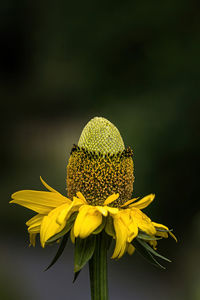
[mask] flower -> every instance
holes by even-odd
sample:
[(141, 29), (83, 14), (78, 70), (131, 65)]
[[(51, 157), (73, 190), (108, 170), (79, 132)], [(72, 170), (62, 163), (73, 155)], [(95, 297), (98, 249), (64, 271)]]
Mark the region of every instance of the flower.
[(16, 203), (38, 213), (26, 223), (30, 237), (30, 244), (35, 247), (36, 235), (40, 233), (40, 241), (42, 247), (53, 241), (58, 240), (64, 235), (70, 232), (71, 239), (74, 244), (76, 238), (85, 239), (92, 235), (96, 235), (103, 231), (115, 240), (115, 246), (112, 258), (121, 258), (126, 251), (131, 255), (135, 251), (134, 241), (138, 238), (153, 247), (151, 251), (156, 250), (157, 244), (157, 239), (163, 238), (167, 238), (169, 233), (175, 240), (176, 238), (166, 226), (153, 222), (142, 210), (148, 206), (155, 198), (155, 194), (150, 194), (139, 200), (132, 197), (134, 177), (133, 174), (133, 151), (129, 148), (125, 149), (123, 141), (117, 128), (106, 119), (96, 117), (89, 122), (85, 127), (79, 140), (78, 146), (73, 146), (67, 169), (67, 197), (62, 195), (50, 186), (40, 177), (41, 181), (48, 191), (21, 190), (13, 194), (11, 203)]

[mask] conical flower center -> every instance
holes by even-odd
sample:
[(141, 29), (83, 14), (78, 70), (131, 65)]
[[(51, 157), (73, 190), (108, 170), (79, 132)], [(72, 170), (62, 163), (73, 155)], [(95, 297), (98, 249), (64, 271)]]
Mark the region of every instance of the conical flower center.
[(81, 192), (86, 198), (89, 204), (94, 205), (103, 205), (106, 198), (114, 193), (119, 193), (119, 198), (114, 202), (113, 206), (119, 206), (131, 198), (133, 190), (133, 184), (134, 180), (133, 171), (133, 151), (129, 148), (125, 149), (123, 141), (117, 128), (107, 120), (103, 118), (94, 118), (84, 128), (79, 141), (78, 146), (73, 147), (67, 168), (67, 189), (68, 197), (72, 199), (76, 194), (77, 192)]

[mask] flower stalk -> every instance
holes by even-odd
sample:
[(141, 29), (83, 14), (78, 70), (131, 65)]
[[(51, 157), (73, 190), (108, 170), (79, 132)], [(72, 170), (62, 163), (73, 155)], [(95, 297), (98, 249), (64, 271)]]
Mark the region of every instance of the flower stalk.
[(96, 245), (94, 253), (92, 257), (89, 262), (90, 283), (91, 293), (91, 300), (108, 300), (108, 290), (107, 269), (107, 248), (108, 241), (105, 232), (102, 232), (96, 236)]

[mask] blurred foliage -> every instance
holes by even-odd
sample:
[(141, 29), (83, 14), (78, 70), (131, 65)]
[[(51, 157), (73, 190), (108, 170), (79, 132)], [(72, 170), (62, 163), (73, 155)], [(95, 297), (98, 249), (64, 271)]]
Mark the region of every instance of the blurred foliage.
[[(37, 2), (8, 0), (1, 3), (0, 37), (1, 42), (0, 53), (1, 133), (1, 174), (2, 214), (1, 221), (6, 231), (11, 232), (14, 227), (18, 234), (25, 234), (23, 222), (33, 214), (24, 209), (8, 206), (9, 195), (16, 190), (25, 188), (40, 189), (39, 175), (43, 175), (49, 183), (64, 193), (65, 187), (66, 166), (72, 144), (77, 142), (81, 131), (86, 122), (95, 115), (106, 117), (118, 127), (126, 143), (134, 148), (135, 174), (135, 195), (144, 195), (150, 192), (156, 192), (156, 201), (149, 209), (148, 213), (157, 220), (174, 227), (181, 244), (190, 242), (186, 237), (195, 229), (194, 220), (199, 219), (198, 181), (199, 175), (199, 98), (200, 90), (199, 79), (200, 61), (199, 57), (200, 47), (200, 5), (199, 1), (179, 0), (161, 2), (157, 1), (81, 1), (69, 2), (63, 1)], [(199, 246), (198, 241), (194, 247), (190, 246), (188, 251), (195, 253)], [(184, 256), (184, 246), (179, 251)], [(195, 293), (199, 294), (199, 289), (195, 286)], [(171, 248), (180, 249), (179, 245)]]

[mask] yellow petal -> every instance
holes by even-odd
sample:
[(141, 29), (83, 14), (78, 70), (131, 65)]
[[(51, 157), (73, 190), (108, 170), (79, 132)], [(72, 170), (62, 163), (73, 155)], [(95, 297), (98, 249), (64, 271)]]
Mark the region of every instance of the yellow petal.
[(149, 243), (154, 249), (155, 250), (157, 250), (157, 241), (155, 240), (150, 240)]
[(85, 198), (81, 192), (77, 192), (77, 197), (81, 199), (83, 202), (83, 204), (88, 204)]
[(128, 243), (130, 244), (127, 244), (127, 248), (126, 251), (127, 251), (129, 255), (131, 255), (135, 252), (135, 248), (132, 244)]
[(115, 193), (117, 194), (113, 194), (107, 198), (104, 202), (104, 205), (108, 205), (114, 201), (119, 198), (119, 193)]
[(175, 235), (171, 232), (168, 233), (170, 234), (173, 239), (174, 237), (174, 239), (177, 243), (177, 239)]
[(134, 198), (126, 202), (122, 205), (120, 206), (123, 207), (127, 206), (136, 201), (139, 197), (135, 198)]
[(112, 215), (118, 214), (119, 210), (118, 208), (106, 206), (107, 211)]
[(36, 241), (36, 235), (38, 235), (34, 233), (30, 233), (29, 236), (30, 241), (30, 245), (29, 246), (33, 245), (31, 246), (35, 247)]
[(30, 226), (34, 226), (32, 225), (36, 226), (41, 225), (42, 220), (45, 215), (38, 214), (36, 215), (27, 221), (26, 224), (28, 227)]
[(57, 223), (61, 225), (61, 224), (66, 221), (65, 220), (69, 218), (73, 212), (78, 211), (80, 207), (84, 204), (83, 200), (76, 197), (74, 197), (73, 200), (70, 205), (66, 206), (65, 209), (63, 209), (60, 213), (57, 218)]
[(57, 233), (61, 231), (65, 226), (66, 225), (66, 221), (61, 224), (61, 225), (56, 222), (57, 218), (61, 211), (65, 209), (68, 204), (64, 204), (52, 210), (48, 215), (44, 217), (41, 224), (40, 235), (40, 239), (42, 247), (44, 247), (46, 241)]
[(134, 207), (139, 209), (143, 209), (149, 205), (154, 199), (155, 198), (155, 194), (150, 194), (146, 196), (137, 202), (130, 205), (129, 207)]
[(113, 255), (112, 256), (113, 260), (115, 258), (120, 258), (124, 253), (126, 249), (126, 244), (128, 235), (126, 226), (124, 226), (124, 225), (120, 218), (114, 218), (113, 222), (116, 236), (116, 243)]
[(58, 193), (60, 192), (58, 192), (47, 184), (42, 178), (40, 175), (40, 179), (42, 183), (47, 189), (48, 190), (51, 192)]
[(139, 229), (145, 232), (150, 235), (154, 235), (156, 234), (156, 230), (151, 221), (151, 219), (146, 216), (143, 212), (136, 208), (131, 208), (131, 213), (132, 217), (136, 224)]
[(121, 219), (124, 225), (127, 229), (128, 236), (127, 237), (127, 242), (131, 243), (130, 242), (138, 235), (138, 228), (137, 224), (132, 216), (131, 211), (130, 209), (124, 209), (126, 210), (121, 210), (119, 214), (118, 215)]
[(163, 229), (168, 230), (168, 232), (164, 232), (158, 231), (156, 233), (157, 236), (162, 236), (160, 237), (168, 238), (168, 234), (170, 234), (175, 241), (177, 242), (177, 239), (175, 235), (170, 231), (169, 232), (169, 228), (166, 226), (165, 225), (154, 222), (151, 223), (158, 229)]
[(80, 209), (74, 224), (74, 233), (75, 237), (85, 238), (91, 234), (97, 227), (99, 227), (102, 222), (102, 214), (94, 207), (96, 206), (84, 205), (80, 208)]
[(29, 236), (30, 240), (30, 245), (36, 246), (35, 245), (36, 235), (40, 232), (40, 228), (42, 220), (45, 215), (42, 215), (38, 214), (36, 215), (26, 222), (26, 224), (28, 227)]
[(70, 237), (73, 244), (75, 244), (75, 240), (74, 229), (74, 225), (73, 225), (70, 232)]
[(58, 193), (42, 191), (27, 190), (23, 190), (15, 193), (11, 196), (13, 200), (9, 202), (11, 203), (15, 203), (25, 207), (34, 211), (40, 214), (48, 214), (52, 209), (61, 205), (65, 203), (71, 203), (71, 201), (67, 198)]
[(152, 224), (156, 227), (160, 229), (164, 229), (168, 231), (170, 229), (168, 227), (162, 224), (156, 223), (157, 222), (152, 222)]
[(96, 208), (102, 215), (106, 217), (108, 215), (108, 211), (106, 206), (96, 206)]

